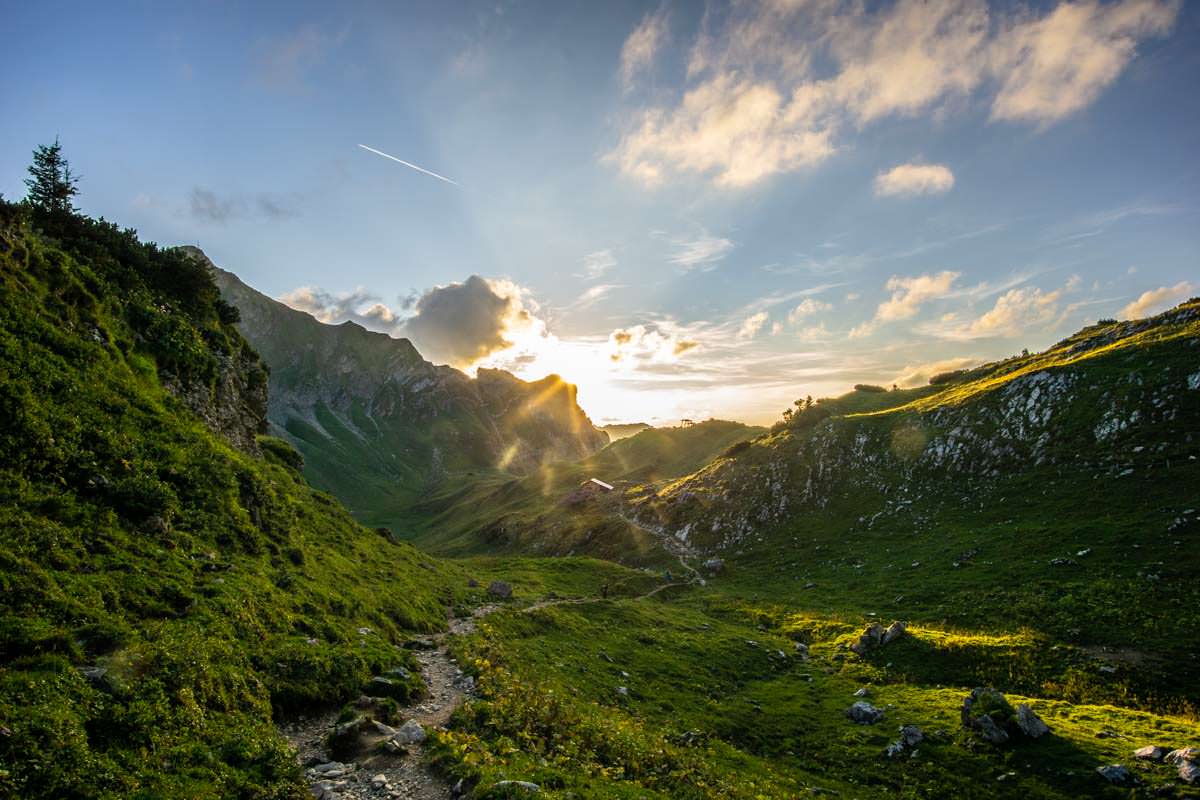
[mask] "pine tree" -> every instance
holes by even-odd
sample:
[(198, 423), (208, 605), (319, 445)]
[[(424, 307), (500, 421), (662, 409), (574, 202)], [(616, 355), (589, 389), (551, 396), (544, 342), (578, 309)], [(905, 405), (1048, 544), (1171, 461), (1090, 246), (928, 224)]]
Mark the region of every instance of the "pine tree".
[(67, 160), (63, 157), (61, 146), (57, 138), (51, 146), (41, 145), (33, 152), (33, 164), (27, 169), (32, 177), (25, 180), (28, 189), (27, 200), (34, 207), (47, 212), (74, 214), (79, 210), (72, 204), (72, 198), (79, 193), (76, 185), (79, 178), (72, 174)]

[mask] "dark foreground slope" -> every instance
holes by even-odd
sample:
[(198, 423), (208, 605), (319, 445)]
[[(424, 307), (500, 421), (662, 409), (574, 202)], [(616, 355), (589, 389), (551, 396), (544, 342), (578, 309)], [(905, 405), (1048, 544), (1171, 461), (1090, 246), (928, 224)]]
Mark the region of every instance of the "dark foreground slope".
[(0, 797), (303, 797), (308, 792), (272, 723), (272, 714), (352, 698), (377, 671), (409, 662), (393, 644), (405, 630), (430, 630), (444, 625), (451, 569), (358, 524), (330, 497), (309, 487), (300, 476), (297, 453), (281, 441), (256, 436), (263, 424), (265, 376), (206, 272), (176, 253), (140, 244), (132, 233), (79, 218), (38, 220), (48, 233), (39, 236), (15, 206), (0, 205), (0, 615)]
[(199, 250), (190, 250), (202, 263), (210, 266), (224, 298), (241, 312), (240, 329), (270, 367), (270, 405), (268, 415), (273, 431), (296, 446), (305, 457), (305, 473), (315, 485), (335, 494), (362, 520), (403, 530), (409, 505), (441, 484), (480, 471), (525, 474), (548, 462), (581, 459), (607, 444), (608, 436), (594, 426), (576, 402), (576, 388), (553, 375), (530, 384), (500, 370), (481, 370), (474, 379), (451, 367), (431, 365), (408, 341), (365, 330), (356, 324), (328, 325), (257, 292), (230, 273), (212, 266)]

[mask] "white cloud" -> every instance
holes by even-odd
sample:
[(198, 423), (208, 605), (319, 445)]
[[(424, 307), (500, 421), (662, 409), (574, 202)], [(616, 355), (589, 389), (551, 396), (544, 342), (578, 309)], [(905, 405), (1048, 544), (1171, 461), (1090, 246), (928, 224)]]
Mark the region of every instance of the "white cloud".
[(668, 30), (666, 6), (655, 12), (646, 14), (638, 26), (627, 38), (622, 48), (620, 59), (620, 68), (622, 83), (626, 90), (632, 87), (638, 73), (649, 68), (652, 64), (659, 49), (667, 37)]
[(970, 322), (960, 323), (957, 315), (945, 320), (941, 328), (930, 328), (930, 332), (943, 338), (961, 340), (995, 337), (1014, 337), (1028, 334), (1031, 330), (1047, 326), (1059, 317), (1059, 303), (1065, 290), (1061, 289), (1045, 292), (1036, 287), (1021, 287), (1011, 289), (1000, 295), (992, 308)]
[(398, 318), (394, 311), (381, 302), (379, 298), (363, 287), (359, 287), (351, 292), (335, 294), (317, 287), (302, 286), (280, 296), (279, 301), (295, 309), (308, 313), (320, 321), (329, 324), (338, 324), (348, 321), (353, 321), (370, 330), (379, 332), (392, 333)]
[(672, 263), (682, 267), (686, 270), (690, 270), (698, 268), (707, 270), (711, 269), (733, 249), (734, 243), (726, 238), (715, 237), (705, 234), (694, 239), (688, 240), (674, 240), (675, 252), (668, 260)]
[(675, 174), (701, 175), (724, 187), (746, 187), (770, 176), (817, 165), (838, 151), (841, 137), (883, 118), (950, 110), (950, 102), (998, 85), (992, 118), (1050, 124), (1090, 104), (1124, 70), (1141, 39), (1168, 32), (1180, 8), (1176, 0), (1119, 0), (1107, 4), (1063, 2), (1045, 14), (1031, 8), (1012, 12), (1011, 21), (994, 19), (985, 0), (946, 0), (936, 3), (902, 0), (870, 12), (860, 3), (772, 2), (735, 4), (716, 31), (704, 26), (692, 49), (686, 85), (676, 102), (632, 110), (623, 138), (608, 156), (626, 175), (652, 186)]
[(934, 274), (927, 274), (911, 277), (894, 276), (889, 279), (885, 288), (892, 292), (892, 296), (877, 307), (876, 319), (880, 321), (891, 321), (911, 318), (915, 316), (920, 306), (925, 302), (948, 295), (955, 280), (961, 275), (953, 271), (944, 271)]
[(801, 319), (807, 316), (830, 310), (834, 307), (829, 303), (812, 298), (806, 298), (795, 307), (788, 313), (788, 321), (794, 325), (799, 323)]
[(1169, 287), (1162, 287), (1144, 292), (1136, 299), (1124, 307), (1119, 313), (1123, 319), (1140, 319), (1161, 311), (1182, 301), (1198, 291), (1200, 287), (1189, 282), (1185, 281)]
[(698, 347), (696, 340), (685, 337), (666, 322), (647, 323), (613, 330), (608, 339), (609, 360), (614, 363), (647, 364), (674, 364), (680, 356)]
[(904, 387), (922, 386), (928, 383), (930, 378), (941, 373), (972, 367), (983, 363), (981, 359), (970, 357), (958, 357), (913, 365), (907, 365), (893, 378), (892, 383)]
[(766, 311), (761, 311), (745, 319), (742, 324), (737, 333), (737, 338), (744, 340), (754, 338), (765, 325), (770, 317)]
[(570, 309), (575, 310), (580, 310), (589, 307), (602, 300), (616, 289), (623, 288), (623, 284), (601, 284), (590, 287), (584, 291), (576, 301), (570, 305)]
[(1173, 25), (1180, 7), (1178, 0), (1130, 0), (1103, 4), (1093, 1), (1062, 3), (1044, 17), (1021, 21), (999, 37), (993, 48), (993, 67), (1002, 84), (992, 108), (993, 119), (1022, 120), (1048, 124), (1070, 115), (1092, 103), (1120, 74), (1132, 59), (1139, 41), (1152, 36), (1163, 36)]
[(879, 196), (909, 196), (939, 194), (947, 192), (955, 185), (954, 174), (948, 167), (938, 164), (907, 163), (898, 165), (887, 171), (879, 173), (874, 180), (875, 194)]

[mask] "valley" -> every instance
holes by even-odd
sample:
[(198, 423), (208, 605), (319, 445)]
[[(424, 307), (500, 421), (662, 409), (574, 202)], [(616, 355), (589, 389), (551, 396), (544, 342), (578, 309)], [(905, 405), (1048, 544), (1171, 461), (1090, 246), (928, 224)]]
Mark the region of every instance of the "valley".
[[(257, 294), (193, 250), (163, 250), (88, 218), (38, 217), (6, 203), (1, 221), (5, 430), (3, 664), (0, 668), (0, 792), (13, 797), (552, 797), (643, 798), (1200, 796), (1194, 776), (1200, 697), (1198, 552), (1200, 464), (1200, 303), (1190, 301), (1150, 319), (1096, 324), (1044, 351), (941, 376), (920, 389), (866, 387), (806, 405), (769, 429), (716, 420), (638, 431), (611, 443), (576, 404), (576, 388), (554, 377), (533, 383), (483, 371), (475, 378), (424, 361), (410, 343), (346, 325), (328, 326)], [(981, 686), (1001, 691), (981, 717), (963, 704)]]

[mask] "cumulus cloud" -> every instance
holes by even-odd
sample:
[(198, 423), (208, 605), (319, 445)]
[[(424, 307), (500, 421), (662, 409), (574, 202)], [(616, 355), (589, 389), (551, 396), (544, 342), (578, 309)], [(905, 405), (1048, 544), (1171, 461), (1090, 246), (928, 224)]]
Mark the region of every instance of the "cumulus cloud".
[(375, 295), (360, 286), (351, 292), (335, 294), (316, 287), (302, 286), (279, 297), (280, 301), (293, 308), (310, 314), (322, 322), (329, 324), (338, 324), (348, 321), (353, 321), (371, 330), (390, 333), (397, 322), (397, 315)]
[(1180, 8), (1177, 0), (1119, 0), (1109, 3), (1063, 3), (1045, 12), (1030, 7), (996, 19), (984, 0), (948, 0), (936, 3), (901, 0), (869, 11), (857, 3), (764, 2), (735, 4), (728, 14), (705, 17), (720, 20), (712, 30), (706, 22), (692, 49), (685, 87), (676, 102), (632, 110), (623, 136), (608, 157), (627, 175), (652, 186), (675, 174), (703, 175), (722, 187), (745, 187), (773, 175), (819, 164), (833, 155), (847, 133), (891, 116), (908, 116), (950, 109), (954, 100), (999, 87), (991, 106), (993, 119), (1030, 121), (1044, 126), (1086, 107), (1122, 72), (1142, 40), (1168, 32)]
[(813, 298), (805, 298), (788, 313), (788, 321), (794, 325), (799, 323), (803, 318), (818, 313), (830, 310), (833, 308), (832, 304)]
[(1138, 319), (1147, 317), (1164, 310), (1186, 299), (1191, 295), (1197, 292), (1200, 287), (1187, 281), (1183, 281), (1172, 286), (1162, 287), (1144, 292), (1136, 299), (1124, 307), (1119, 313), (1123, 319)]
[(941, 373), (972, 367), (984, 363), (980, 359), (969, 357), (959, 357), (906, 366), (893, 378), (892, 383), (904, 387), (922, 386), (927, 384), (930, 378)]
[(674, 240), (675, 251), (668, 260), (686, 270), (700, 269), (705, 270), (710, 270), (714, 268), (716, 263), (725, 258), (734, 247), (734, 243), (726, 238), (716, 237), (705, 234), (690, 240), (679, 239)]
[(418, 298), (413, 306), (414, 314), (404, 322), (402, 329), (426, 358), (437, 363), (445, 363), (462, 368), (468, 367), (492, 354), (512, 346), (514, 335), (544, 326), (527, 305), (523, 290), (509, 281), (486, 279), (473, 274), (466, 281), (432, 288)]
[(857, 326), (849, 332), (850, 338), (858, 338), (872, 334), (882, 323), (913, 318), (916, 315), (921, 305), (929, 301), (947, 296), (951, 293), (953, 284), (961, 274), (953, 271), (943, 271), (938, 273), (907, 277), (901, 276), (892, 276), (884, 286), (892, 295), (877, 307), (875, 315), (872, 319)]
[(744, 320), (736, 335), (738, 339), (746, 340), (754, 338), (758, 334), (768, 321), (769, 315), (765, 310), (752, 315)]
[(620, 59), (620, 70), (623, 85), (627, 90), (632, 87), (638, 73), (651, 66), (660, 47), (666, 39), (668, 31), (667, 15), (665, 6), (656, 12), (646, 14), (637, 27), (627, 38), (622, 48)]
[(887, 171), (879, 173), (875, 179), (874, 187), (876, 196), (909, 196), (939, 194), (947, 192), (954, 186), (955, 179), (951, 170), (944, 165), (936, 164), (907, 163), (898, 165)]
[(693, 339), (685, 338), (666, 323), (657, 322), (646, 324), (640, 324), (611, 331), (608, 342), (609, 359), (615, 363), (626, 363), (631, 365), (646, 364), (671, 364), (676, 362), (680, 356), (698, 347), (698, 342)]

